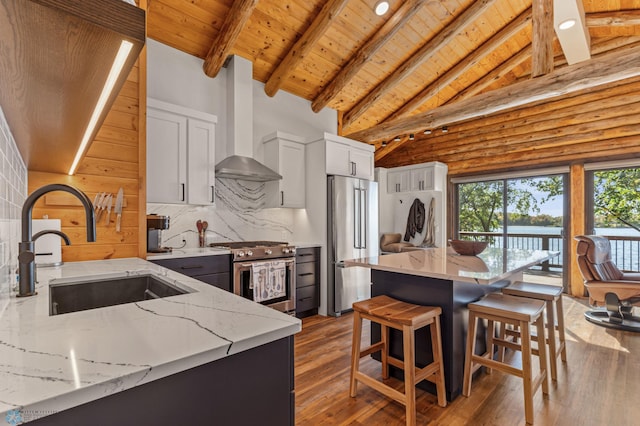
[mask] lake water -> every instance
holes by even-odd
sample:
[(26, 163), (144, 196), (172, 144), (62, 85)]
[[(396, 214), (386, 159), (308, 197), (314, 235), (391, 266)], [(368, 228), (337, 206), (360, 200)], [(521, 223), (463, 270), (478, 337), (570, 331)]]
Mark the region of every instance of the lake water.
[[(611, 240), (612, 252), (612, 259), (620, 269), (628, 271), (640, 271), (640, 242), (636, 241), (629, 241)], [(561, 235), (562, 227), (528, 226), (509, 226), (508, 230), (510, 234), (518, 234)], [(640, 237), (640, 232), (632, 228), (595, 228), (596, 235), (610, 236), (635, 237)], [(537, 238), (527, 238), (509, 237), (509, 246), (514, 247), (520, 247), (530, 249), (542, 249), (541, 245), (542, 241)], [(563, 251), (561, 239), (551, 238), (549, 242), (549, 250)], [(499, 239), (492, 244), (492, 246), (502, 247), (502, 240)], [(553, 262), (562, 264), (562, 254)], [(495, 232), (502, 232), (501, 228)]]

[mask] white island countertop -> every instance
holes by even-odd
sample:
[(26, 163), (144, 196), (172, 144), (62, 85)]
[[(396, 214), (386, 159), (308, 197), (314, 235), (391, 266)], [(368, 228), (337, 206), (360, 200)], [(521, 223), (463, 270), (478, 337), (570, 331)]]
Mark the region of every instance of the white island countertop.
[(559, 252), (536, 250), (488, 248), (477, 256), (460, 256), (450, 248), (429, 248), (400, 253), (367, 258), (347, 260), (344, 261), (345, 266), (359, 266), (377, 270), (429, 277), (433, 278), (482, 284), (490, 284), (509, 277), (530, 267), (557, 256)]
[[(300, 320), (143, 260), (133, 258), (69, 263), (59, 267), (38, 269), (37, 296), (16, 299), (14, 292), (4, 312), (0, 313), (0, 424), (4, 424), (9, 414), (19, 412), (24, 422), (88, 402), (295, 334), (301, 330)], [(49, 280), (62, 278), (131, 275), (159, 273), (176, 286), (194, 291), (187, 294), (53, 316), (49, 316)]]

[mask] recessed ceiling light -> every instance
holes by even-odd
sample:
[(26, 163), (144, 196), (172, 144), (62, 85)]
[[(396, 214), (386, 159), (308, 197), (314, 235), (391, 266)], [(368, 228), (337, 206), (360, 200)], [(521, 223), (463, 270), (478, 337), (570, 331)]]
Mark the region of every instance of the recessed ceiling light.
[(413, 141), (415, 139), (415, 135), (414, 134), (410, 134), (409, 136), (409, 140)]
[(402, 140), (401, 139), (400, 136), (396, 136), (394, 139), (394, 141), (398, 142)]
[(446, 133), (448, 132), (448, 128), (447, 126), (443, 126), (442, 129), (442, 133)]
[(426, 135), (430, 135), (432, 131), (430, 129), (426, 129), (425, 131), (424, 129), (424, 134)]
[(558, 28), (561, 30), (566, 30), (571, 28), (576, 24), (576, 20), (574, 19), (567, 19), (559, 24)]
[(375, 13), (379, 16), (381, 16), (387, 13), (389, 9), (389, 2), (387, 1), (381, 1), (377, 3), (376, 2), (375, 9), (374, 7)]

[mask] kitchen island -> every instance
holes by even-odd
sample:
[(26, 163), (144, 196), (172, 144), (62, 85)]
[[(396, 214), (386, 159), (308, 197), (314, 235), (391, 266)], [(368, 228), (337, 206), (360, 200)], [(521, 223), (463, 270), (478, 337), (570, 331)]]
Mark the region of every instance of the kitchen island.
[[(60, 267), (38, 269), (37, 296), (22, 298), (11, 297), (9, 305), (0, 315), (0, 424), (16, 424), (27, 421), (40, 424), (246, 424), (257, 421), (275, 424), (293, 424), (293, 335), (301, 330), (300, 320), (151, 263), (140, 259), (110, 260), (68, 263)], [(61, 279), (73, 281), (82, 277), (106, 278), (155, 274), (190, 293), (53, 316), (49, 315), (49, 283)]]
[[(477, 256), (461, 256), (447, 248), (432, 248), (368, 258), (348, 260), (344, 262), (347, 267), (358, 266), (372, 269), (372, 296), (387, 295), (406, 302), (429, 306), (440, 306), (443, 311), (441, 318), (445, 380), (447, 399), (451, 401), (461, 393), (463, 377), (464, 355), (468, 317), (467, 304), (479, 299), (488, 293), (498, 291), (512, 282), (522, 280), (523, 270), (556, 256), (559, 252), (489, 248)], [(416, 358), (418, 365), (424, 366), (432, 362), (430, 337), (427, 328), (416, 331)], [(402, 346), (401, 333), (391, 329), (390, 350), (392, 355), (402, 359)], [(476, 349), (478, 354), (485, 352), (485, 330), (481, 325), (478, 331)], [(371, 333), (372, 343), (380, 340), (380, 327), (373, 323)], [(435, 387), (431, 382), (423, 381), (418, 386), (435, 394)], [(391, 368), (394, 376), (401, 377), (401, 371)]]

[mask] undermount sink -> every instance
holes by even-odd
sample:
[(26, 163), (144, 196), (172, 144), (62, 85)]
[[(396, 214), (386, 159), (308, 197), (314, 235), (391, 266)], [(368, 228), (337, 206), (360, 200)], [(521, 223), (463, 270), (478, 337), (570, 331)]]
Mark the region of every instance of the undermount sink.
[(149, 274), (140, 274), (142, 275), (101, 278), (89, 278), (85, 280), (72, 279), (68, 280), (53, 280), (50, 284), (50, 316), (117, 305), (190, 293), (191, 291), (180, 288), (157, 275)]

